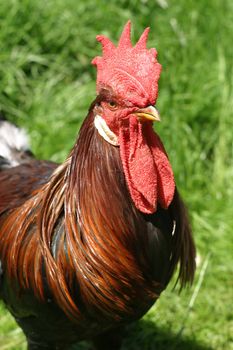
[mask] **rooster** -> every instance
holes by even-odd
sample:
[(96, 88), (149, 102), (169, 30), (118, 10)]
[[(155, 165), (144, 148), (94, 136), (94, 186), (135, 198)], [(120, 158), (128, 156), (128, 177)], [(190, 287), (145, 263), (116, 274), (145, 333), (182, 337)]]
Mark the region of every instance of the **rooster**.
[(87, 339), (91, 341), (95, 349), (120, 349), (125, 325), (142, 317), (155, 302), (166, 287), (178, 265), (178, 278), (182, 287), (193, 280), (195, 268), (195, 249), (185, 207), (176, 188), (172, 169), (163, 145), (158, 135), (153, 131), (152, 124), (160, 119), (155, 104), (158, 92), (158, 83), (161, 67), (156, 58), (156, 50), (146, 48), (149, 27), (145, 30), (134, 47), (130, 41), (130, 21), (124, 28), (117, 47), (105, 36), (97, 36), (97, 40), (102, 44), (103, 56), (95, 58), (92, 62), (97, 68), (97, 95), (81, 128), (77, 140), (66, 161), (60, 165), (50, 162), (36, 160), (30, 151), (26, 133), (4, 119), (0, 120), (0, 275), (0, 296), (24, 332), (30, 350), (43, 349), (66, 349), (76, 342)]

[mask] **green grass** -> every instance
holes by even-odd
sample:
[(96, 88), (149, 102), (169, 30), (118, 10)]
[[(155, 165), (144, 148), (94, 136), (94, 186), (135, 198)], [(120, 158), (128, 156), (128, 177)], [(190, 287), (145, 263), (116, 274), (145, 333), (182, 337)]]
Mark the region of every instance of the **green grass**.
[[(152, 26), (148, 46), (156, 46), (163, 68), (158, 105), (163, 121), (157, 128), (165, 144), (175, 171), (177, 183), (189, 207), (198, 250), (199, 262), (195, 281), (193, 287), (179, 294), (170, 286), (150, 312), (136, 325), (131, 327), (123, 349), (168, 350), (172, 349), (187, 350), (233, 350), (232, 282), (233, 230), (232, 206), (233, 190), (233, 82), (232, 61), (233, 1), (207, 0), (203, 1), (189, 0), (149, 0), (133, 1), (119, 0), (108, 3), (103, 1), (47, 0), (2, 0), (0, 6), (0, 107), (8, 117), (27, 129), (31, 136), (33, 150), (38, 157), (62, 162), (72, 146), (81, 123), (95, 94), (95, 70), (90, 63), (91, 59), (101, 51), (95, 40), (95, 34), (104, 33), (116, 41), (127, 19), (131, 18), (133, 25), (133, 40), (137, 39), (145, 26)], [(5, 309), (0, 304), (0, 350), (21, 350), (26, 348), (23, 335)], [(86, 349), (85, 343), (81, 348)]]

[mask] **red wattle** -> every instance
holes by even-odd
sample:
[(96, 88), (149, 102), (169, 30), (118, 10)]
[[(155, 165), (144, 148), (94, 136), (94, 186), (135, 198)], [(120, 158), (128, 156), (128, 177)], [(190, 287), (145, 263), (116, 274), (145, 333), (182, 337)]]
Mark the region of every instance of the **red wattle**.
[(164, 209), (168, 207), (173, 199), (175, 187), (175, 183), (172, 169), (161, 141), (158, 136), (153, 130), (151, 122), (140, 123), (134, 115), (130, 115), (129, 119), (123, 121), (119, 133), (119, 137), (120, 151), (125, 177), (131, 197), (136, 207), (142, 212), (148, 214), (154, 213), (156, 211), (158, 202)]

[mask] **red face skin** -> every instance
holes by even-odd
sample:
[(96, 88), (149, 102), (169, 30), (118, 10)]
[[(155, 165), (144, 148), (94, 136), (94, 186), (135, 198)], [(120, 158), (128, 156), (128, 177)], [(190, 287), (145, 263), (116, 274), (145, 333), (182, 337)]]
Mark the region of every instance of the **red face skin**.
[(111, 131), (115, 133), (117, 137), (118, 135), (119, 137), (119, 130), (121, 122), (128, 117), (132, 113), (138, 109), (134, 107), (124, 107), (120, 105), (117, 105), (117, 103), (113, 101), (109, 101), (111, 102), (102, 102), (99, 108), (100, 109), (100, 113), (99, 114), (106, 122)]
[(105, 121), (112, 132), (117, 136), (119, 136), (119, 130), (123, 122), (141, 107), (132, 105), (132, 103), (128, 101), (124, 100), (123, 101), (118, 98), (114, 97), (107, 89), (102, 89), (99, 96), (102, 96), (101, 101), (98, 105), (96, 105), (94, 109), (94, 113), (100, 115)]

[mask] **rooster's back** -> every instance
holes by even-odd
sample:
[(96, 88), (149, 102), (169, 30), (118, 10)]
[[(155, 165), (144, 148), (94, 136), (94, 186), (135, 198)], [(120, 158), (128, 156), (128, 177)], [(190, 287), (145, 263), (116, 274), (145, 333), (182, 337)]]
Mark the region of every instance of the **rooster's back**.
[(4, 116), (0, 115), (0, 199), (0, 215), (4, 212), (17, 207), (30, 198), (34, 190), (38, 189), (42, 185), (47, 182), (52, 173), (57, 166), (55, 163), (47, 161), (42, 161), (35, 159), (30, 149), (28, 138), (26, 132), (15, 125), (7, 121)]

